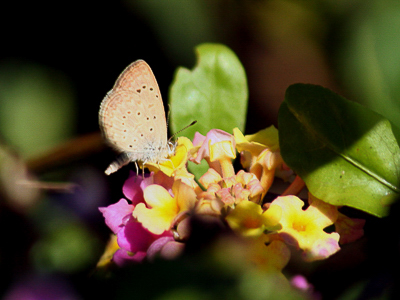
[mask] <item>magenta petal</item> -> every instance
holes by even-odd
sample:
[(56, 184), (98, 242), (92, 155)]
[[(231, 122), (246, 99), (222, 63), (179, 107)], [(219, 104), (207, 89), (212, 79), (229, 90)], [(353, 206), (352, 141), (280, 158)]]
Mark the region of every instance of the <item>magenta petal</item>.
[(174, 241), (174, 238), (171, 236), (164, 236), (166, 237), (162, 237), (154, 241), (150, 246), (147, 251), (148, 258), (150, 259), (154, 259), (160, 252), (163, 247), (169, 242)]
[(174, 182), (174, 178), (168, 176), (162, 172), (158, 172), (156, 173), (152, 172), (150, 176), (150, 177), (144, 179), (142, 182), (140, 186), (144, 192), (145, 188), (151, 185), (155, 184), (159, 185), (163, 187), (172, 195), (172, 187)]
[(141, 183), (140, 185), (140, 189), (141, 188), (143, 192), (147, 186), (154, 184), (154, 172), (151, 172), (149, 176), (144, 178)]
[(138, 263), (142, 262), (145, 258), (146, 256), (146, 252), (138, 252), (134, 254), (131, 254), (125, 250), (121, 249), (120, 249), (115, 252), (113, 259), (114, 263), (121, 267), (126, 265), (130, 263)]
[(150, 245), (154, 240), (154, 235), (149, 232), (148, 230), (143, 227), (141, 223), (136, 222), (132, 217), (118, 233), (117, 238), (118, 244), (121, 248), (130, 252), (146, 251)]
[(122, 190), (125, 196), (130, 200), (131, 200), (134, 205), (138, 204), (136, 203), (144, 202), (143, 195), (143, 191), (140, 187), (141, 184), (143, 179), (141, 176), (137, 176), (136, 173), (135, 173), (131, 171), (129, 177), (125, 182)]
[(99, 211), (102, 213), (104, 218), (105, 218), (105, 222), (110, 229), (111, 229), (116, 235), (121, 228), (122, 223), (123, 225), (123, 218), (127, 215), (131, 214), (134, 209), (134, 205), (129, 204), (126, 199), (120, 199), (117, 203), (109, 205), (110, 206), (104, 207), (99, 207)]

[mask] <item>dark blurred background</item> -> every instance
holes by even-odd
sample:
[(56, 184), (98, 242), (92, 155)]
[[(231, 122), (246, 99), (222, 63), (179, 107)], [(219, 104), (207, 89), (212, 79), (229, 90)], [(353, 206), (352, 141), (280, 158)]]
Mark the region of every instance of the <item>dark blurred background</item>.
[[(0, 220), (3, 226), (3, 240), (0, 247), (1, 293), (13, 298), (15, 291), (32, 291), (32, 286), (44, 286), (42, 290), (55, 293), (69, 295), (71, 300), (85, 298), (92, 285), (85, 283), (103, 250), (109, 233), (97, 208), (116, 202), (122, 196), (121, 187), (130, 169), (125, 168), (115, 175), (106, 178), (103, 171), (116, 155), (103, 146), (99, 137), (98, 114), (100, 102), (113, 85), (117, 77), (127, 65), (138, 59), (145, 59), (152, 68), (158, 81), (165, 103), (175, 69), (180, 65), (191, 69), (195, 63), (194, 46), (206, 42), (223, 43), (233, 49), (245, 67), (249, 88), (249, 106), (246, 133), (251, 133), (277, 123), (277, 113), (287, 87), (296, 82), (319, 84), (332, 89), (379, 112), (399, 126), (400, 62), (400, 2), (396, 0), (352, 0), (346, 1), (324, 0), (178, 0), (166, 1), (144, 0), (119, 1), (72, 1), (64, 2), (20, 1), (3, 1), (0, 5), (0, 140), (1, 198)], [(344, 279), (340, 287), (331, 297), (340, 294), (351, 285)], [(316, 286), (322, 289), (325, 285), (315, 279)], [(318, 267), (313, 265), (307, 273), (311, 273)]]

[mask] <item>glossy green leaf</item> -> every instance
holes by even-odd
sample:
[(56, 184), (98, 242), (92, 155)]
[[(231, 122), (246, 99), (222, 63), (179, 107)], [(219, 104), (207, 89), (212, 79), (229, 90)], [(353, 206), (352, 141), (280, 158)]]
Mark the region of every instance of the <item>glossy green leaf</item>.
[(295, 84), (287, 89), (285, 99), (279, 111), (279, 132), (280, 146), (283, 159), (299, 176), (303, 178), (312, 194), (328, 203), (340, 206), (344, 205), (356, 208), (377, 216), (386, 216), (390, 204), (400, 194), (400, 150), (398, 142), (400, 135), (399, 130), (386, 119), (380, 115), (356, 103), (349, 101), (327, 89), (315, 85)]
[(199, 121), (196, 125), (185, 130), (182, 134), (192, 139), (196, 130), (204, 135), (210, 130), (216, 128), (231, 132), (234, 127), (239, 127), (240, 130), (244, 131), (247, 109), (248, 92), (245, 72), (243, 67), (235, 54), (230, 49), (223, 45), (217, 44), (202, 44), (196, 48), (197, 60), (197, 64), (193, 70), (189, 70), (185, 68), (179, 68), (176, 73), (170, 92), (169, 98), (171, 113), (171, 126), (172, 132), (177, 132), (195, 120)]

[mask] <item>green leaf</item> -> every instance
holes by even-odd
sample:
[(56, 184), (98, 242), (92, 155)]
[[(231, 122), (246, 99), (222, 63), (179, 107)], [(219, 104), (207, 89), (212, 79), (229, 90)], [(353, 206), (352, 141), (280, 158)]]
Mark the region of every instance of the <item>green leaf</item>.
[[(192, 71), (185, 68), (179, 68), (176, 73), (175, 77), (170, 89), (169, 101), (171, 112), (171, 129), (174, 134), (185, 127), (195, 120), (197, 120), (197, 124), (186, 129), (181, 134), (193, 139), (196, 130), (205, 136), (209, 130), (216, 128), (232, 133), (233, 128), (238, 127), (243, 133), (245, 125), (247, 109), (248, 95), (247, 81), (244, 69), (239, 60), (232, 50), (225, 46), (220, 44), (202, 44), (196, 48), (197, 60), (197, 64)], [(209, 168), (206, 164), (200, 165), (189, 164), (189, 168), (194, 175), (198, 178)]]
[(386, 119), (380, 115), (356, 103), (349, 101), (327, 89), (315, 85), (295, 84), (287, 89), (285, 99), (281, 106), (278, 117), (280, 146), (283, 159), (306, 183), (311, 193), (322, 200), (331, 204), (340, 206), (344, 205), (356, 208), (381, 217), (387, 214), (389, 206), (400, 193), (400, 150), (398, 142), (400, 135), (399, 130)]
[(197, 60), (197, 64), (192, 71), (185, 68), (179, 68), (176, 73), (170, 91), (169, 97), (171, 112), (171, 128), (173, 132), (177, 132), (195, 120), (199, 121), (196, 125), (185, 130), (182, 134), (190, 138), (194, 138), (194, 133), (197, 131), (204, 135), (210, 130), (216, 128), (231, 132), (234, 127), (239, 127), (240, 131), (244, 131), (247, 109), (248, 92), (245, 72), (243, 67), (235, 54), (230, 49), (223, 45), (217, 44), (202, 44), (196, 48)]

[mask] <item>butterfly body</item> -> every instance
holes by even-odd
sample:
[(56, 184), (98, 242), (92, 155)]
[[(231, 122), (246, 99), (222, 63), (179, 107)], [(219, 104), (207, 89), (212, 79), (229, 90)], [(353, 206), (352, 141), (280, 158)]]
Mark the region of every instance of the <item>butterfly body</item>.
[(174, 150), (172, 144), (168, 142), (167, 135), (167, 127), (164, 108), (159, 88), (153, 73), (147, 63), (142, 60), (138, 60), (127, 67), (121, 74), (117, 80), (112, 90), (106, 95), (101, 104), (99, 114), (99, 119), (100, 127), (105, 138), (112, 147), (117, 151), (123, 153), (122, 160), (112, 163), (106, 171), (106, 175), (114, 172), (124, 165), (130, 162), (136, 161), (157, 163), (168, 158)]

